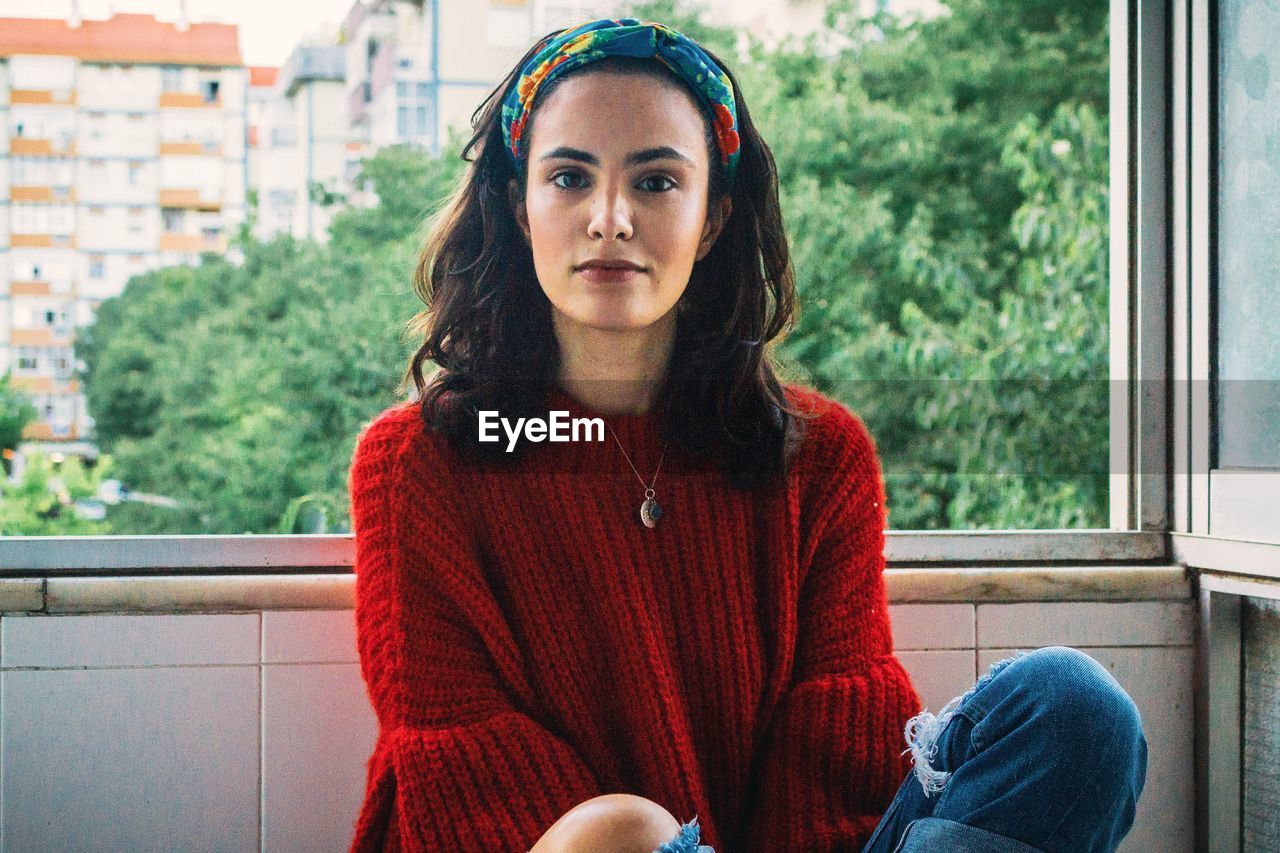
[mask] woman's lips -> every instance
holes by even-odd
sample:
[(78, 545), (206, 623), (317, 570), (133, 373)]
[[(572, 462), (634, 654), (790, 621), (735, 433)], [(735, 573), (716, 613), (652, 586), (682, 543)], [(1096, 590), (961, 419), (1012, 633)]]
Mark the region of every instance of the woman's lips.
[(579, 269), (579, 274), (589, 281), (599, 283), (619, 283), (628, 281), (644, 271), (632, 268), (611, 268), (592, 266), (587, 266)]

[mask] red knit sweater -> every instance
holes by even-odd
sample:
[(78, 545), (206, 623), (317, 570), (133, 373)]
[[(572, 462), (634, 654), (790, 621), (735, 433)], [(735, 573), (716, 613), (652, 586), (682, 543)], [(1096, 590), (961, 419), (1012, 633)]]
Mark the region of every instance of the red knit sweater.
[[(604, 442), (538, 443), (511, 469), (469, 465), (438, 433), (424, 428), (416, 403), (392, 406), (361, 431), (349, 478), (356, 545), (356, 618), (361, 668), (380, 727), (352, 851), (527, 851), (554, 821), (576, 804), (603, 793), (628, 792), (653, 799), (682, 821), (698, 816), (702, 842), (718, 851), (860, 851), (910, 768), (902, 727), (921, 705), (907, 674), (893, 653), (883, 569), (884, 489), (874, 443), (860, 418), (814, 391), (788, 386), (801, 408), (818, 408), (787, 481), (756, 493), (735, 491), (718, 468), (668, 448), (655, 491), (665, 514), (652, 530), (638, 520), (643, 488), (607, 430)], [(643, 477), (651, 478), (663, 448), (656, 409), (645, 415), (605, 417)], [(557, 390), (548, 406), (579, 416), (598, 416)]]

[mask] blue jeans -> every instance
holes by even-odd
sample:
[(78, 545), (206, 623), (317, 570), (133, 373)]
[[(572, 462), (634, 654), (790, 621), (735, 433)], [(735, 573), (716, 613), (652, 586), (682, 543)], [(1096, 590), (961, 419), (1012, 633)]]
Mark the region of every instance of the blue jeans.
[(1104, 667), (1080, 650), (1054, 645), (1000, 661), (965, 694), (950, 701), (936, 716), (926, 711), (907, 722), (906, 735), (914, 765), (862, 853), (916, 853), (939, 850), (963, 850), (969, 853), (1037, 853), (1114, 851), (1131, 827), (1147, 771), (1147, 744), (1138, 710), (1129, 696)]
[[(1147, 772), (1147, 744), (1136, 705), (1106, 669), (1084, 653), (1070, 647), (1050, 646), (999, 661), (966, 693), (950, 701), (936, 716), (926, 710), (907, 722), (905, 734), (914, 765), (861, 853), (930, 853), (943, 850), (970, 853), (1038, 853), (1114, 851), (1132, 825)], [(710, 847), (700, 844), (696, 817), (654, 853), (714, 853)]]

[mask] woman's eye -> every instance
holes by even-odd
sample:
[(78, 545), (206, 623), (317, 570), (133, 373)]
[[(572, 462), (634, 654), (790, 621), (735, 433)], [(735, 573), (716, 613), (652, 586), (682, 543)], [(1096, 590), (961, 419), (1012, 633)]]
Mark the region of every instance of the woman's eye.
[(675, 187), (675, 182), (667, 176), (663, 175), (653, 175), (645, 179), (645, 181), (665, 181), (670, 186), (655, 188), (655, 191), (660, 192), (667, 191)]
[[(665, 175), (652, 175), (642, 180), (640, 185), (652, 192), (665, 192), (675, 188), (674, 180)], [(566, 185), (559, 182), (561, 178), (579, 179), (583, 176), (575, 172), (559, 172), (552, 176), (551, 181), (555, 186), (565, 190), (578, 189), (579, 185)], [(654, 185), (649, 182), (666, 182), (667, 185)]]
[(567, 187), (562, 184), (558, 183), (559, 179), (563, 177), (578, 178), (582, 176), (572, 172), (562, 172), (555, 175), (551, 179), (552, 183), (563, 189), (573, 189), (577, 187)]

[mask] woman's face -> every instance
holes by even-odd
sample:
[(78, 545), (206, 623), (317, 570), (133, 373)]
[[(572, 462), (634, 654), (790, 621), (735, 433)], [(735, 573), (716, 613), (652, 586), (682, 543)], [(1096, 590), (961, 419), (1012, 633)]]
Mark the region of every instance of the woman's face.
[[(640, 329), (662, 322), (674, 324), (674, 307), (686, 288), (694, 262), (708, 254), (731, 208), (726, 197), (711, 221), (707, 218), (708, 160), (703, 117), (692, 96), (676, 83), (598, 71), (563, 80), (536, 108), (527, 147), (527, 187), (524, 205), (513, 200), (517, 220), (531, 245), (537, 278), (553, 307), (557, 328), (578, 326), (617, 331)], [(632, 262), (641, 270), (608, 272), (583, 268), (583, 264), (600, 259)]]

